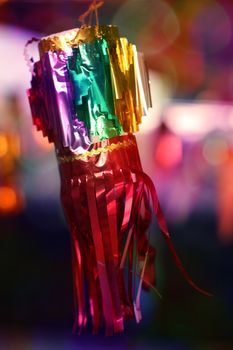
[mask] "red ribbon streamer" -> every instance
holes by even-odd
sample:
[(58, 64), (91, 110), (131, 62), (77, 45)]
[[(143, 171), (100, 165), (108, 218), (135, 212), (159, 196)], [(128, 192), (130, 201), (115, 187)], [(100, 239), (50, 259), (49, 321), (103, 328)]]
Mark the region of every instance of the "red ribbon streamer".
[[(84, 274), (88, 282), (89, 314), (91, 314), (93, 325), (93, 332), (97, 333), (102, 324), (103, 317), (105, 322), (107, 335), (123, 331), (125, 319), (135, 317), (138, 322), (141, 318), (140, 303), (141, 288), (155, 285), (155, 271), (154, 267), (155, 249), (149, 244), (149, 229), (152, 213), (156, 215), (160, 229), (172, 254), (176, 265), (190, 285), (199, 292), (206, 295), (211, 295), (196, 285), (184, 268), (173, 246), (154, 186), (151, 180), (142, 170), (135, 138), (133, 135), (125, 135), (103, 141), (94, 145), (94, 148), (104, 147), (111, 144), (128, 140), (132, 141), (128, 147), (117, 149), (82, 159), (60, 163), (61, 185), (62, 185), (61, 196), (67, 219), (71, 228), (73, 251), (74, 288), (75, 300), (75, 326), (81, 330), (86, 325), (87, 315), (84, 285)], [(137, 292), (136, 289), (136, 277), (139, 268), (141, 272)], [(127, 280), (125, 274), (125, 265), (128, 265)], [(134, 266), (136, 261), (138, 266)]]

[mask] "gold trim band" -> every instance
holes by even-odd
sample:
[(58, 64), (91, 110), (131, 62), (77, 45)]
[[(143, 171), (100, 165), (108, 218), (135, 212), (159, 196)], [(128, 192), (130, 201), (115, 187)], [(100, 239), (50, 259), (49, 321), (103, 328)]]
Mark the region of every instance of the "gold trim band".
[(111, 152), (114, 150), (118, 150), (120, 149), (129, 147), (134, 145), (135, 147), (136, 145), (136, 143), (132, 140), (124, 140), (124, 141), (116, 143), (113, 143), (104, 147), (100, 147), (96, 149), (92, 149), (91, 151), (87, 151), (79, 155), (63, 156), (57, 156), (57, 158), (60, 163), (69, 162), (82, 159), (103, 153)]

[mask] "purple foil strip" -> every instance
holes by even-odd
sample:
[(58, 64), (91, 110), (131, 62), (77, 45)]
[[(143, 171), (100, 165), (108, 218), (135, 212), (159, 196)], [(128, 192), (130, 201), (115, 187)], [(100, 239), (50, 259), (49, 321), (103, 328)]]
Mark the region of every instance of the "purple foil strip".
[(64, 147), (68, 147), (72, 151), (79, 154), (84, 152), (90, 146), (90, 142), (86, 128), (84, 126), (84, 122), (78, 120), (75, 114), (74, 105), (74, 99), (72, 87), (72, 83), (69, 77), (67, 67), (67, 53), (60, 51), (58, 52), (46, 52), (41, 59), (44, 72), (44, 76), (46, 81), (47, 101), (47, 110), (49, 110), (50, 119), (51, 121), (55, 139), (57, 139), (62, 143)]
[(27, 92), (31, 109), (33, 124), (37, 126), (37, 130), (42, 130), (43, 136), (47, 136), (50, 142), (54, 141), (52, 128), (51, 127), (51, 123), (49, 119), (49, 116), (47, 108), (45, 93), (44, 78), (42, 66), (40, 61), (35, 63), (33, 68), (34, 72), (31, 83), (31, 88)]
[(74, 99), (73, 95), (72, 84), (69, 78), (67, 67), (67, 55), (63, 52), (48, 52), (43, 55), (42, 59), (34, 64), (34, 74), (31, 83), (31, 87), (28, 91), (28, 96), (32, 113), (33, 122), (37, 127), (38, 130), (42, 130), (44, 136), (48, 136), (49, 142), (60, 142), (64, 147), (68, 147), (71, 151), (80, 154), (87, 150), (90, 144), (90, 142), (86, 128), (84, 126), (84, 122), (77, 119), (74, 108)]

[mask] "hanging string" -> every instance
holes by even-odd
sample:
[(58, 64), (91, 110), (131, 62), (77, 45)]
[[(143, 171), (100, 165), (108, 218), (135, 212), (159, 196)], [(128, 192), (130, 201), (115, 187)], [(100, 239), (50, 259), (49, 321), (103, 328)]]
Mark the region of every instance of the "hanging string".
[(99, 25), (98, 10), (96, 4), (96, 0), (94, 0), (93, 4), (94, 4), (95, 11), (96, 23), (98, 29)]
[(98, 10), (104, 3), (104, 1), (94, 0), (93, 1), (87, 10), (79, 17), (79, 21), (81, 22), (82, 26), (85, 26), (85, 21), (88, 16), (91, 16), (92, 19), (92, 15), (94, 11), (95, 13), (96, 23), (97, 29), (99, 26)]
[(91, 26), (93, 22), (93, 11), (92, 11), (89, 16), (89, 18), (88, 25)]

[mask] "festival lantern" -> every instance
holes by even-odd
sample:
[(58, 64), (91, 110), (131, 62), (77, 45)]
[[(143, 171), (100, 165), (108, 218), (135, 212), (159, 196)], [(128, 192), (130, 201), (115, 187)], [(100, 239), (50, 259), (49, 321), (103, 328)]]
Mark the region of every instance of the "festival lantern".
[[(34, 124), (55, 146), (61, 181), (61, 199), (71, 235), (75, 314), (74, 330), (81, 330), (86, 325), (88, 314), (92, 317), (93, 333), (97, 333), (104, 321), (107, 335), (124, 330), (124, 320), (134, 318), (138, 323), (141, 319), (140, 297), (142, 288), (153, 289), (155, 285), (155, 275), (154, 262), (156, 253), (155, 249), (150, 243), (150, 227), (152, 215), (156, 215), (159, 226), (178, 267), (191, 285), (204, 294), (209, 294), (195, 285), (183, 267), (172, 244), (153, 183), (149, 177), (143, 172), (134, 133), (138, 131), (142, 118), (147, 116), (151, 103), (150, 89), (147, 71), (142, 54), (125, 38), (120, 37), (117, 26), (99, 25), (97, 16), (96, 26), (83, 25), (79, 28), (42, 38), (38, 43), (40, 59), (33, 64), (31, 87), (28, 91), (28, 95)], [(82, 18), (83, 20), (103, 3), (94, 2)]]

